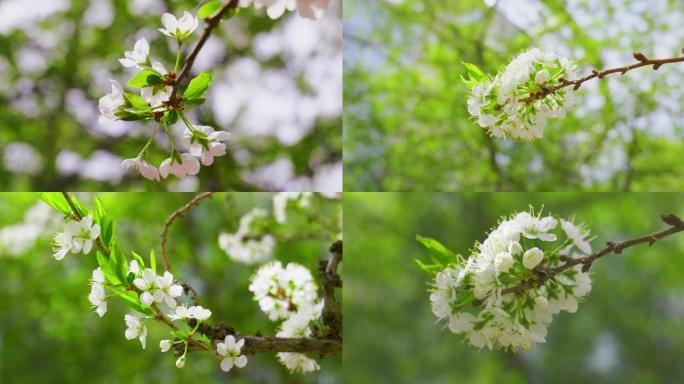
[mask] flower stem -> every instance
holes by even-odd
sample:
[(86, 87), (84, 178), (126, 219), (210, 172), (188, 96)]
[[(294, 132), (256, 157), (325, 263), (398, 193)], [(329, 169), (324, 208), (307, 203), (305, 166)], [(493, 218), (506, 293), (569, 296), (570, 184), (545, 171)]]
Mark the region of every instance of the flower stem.
[(197, 131), (196, 130), (185, 116), (183, 112), (179, 111), (178, 113), (180, 117), (193, 134)]
[(140, 158), (144, 155), (148, 148), (151, 144), (156, 136), (157, 133), (160, 127), (160, 124), (157, 124), (157, 125), (148, 141), (147, 142), (140, 152), (138, 156)]
[(180, 63), (182, 54), (182, 41), (178, 40), (178, 48), (176, 62), (174, 71), (177, 73), (180, 67)]
[(175, 152), (177, 152), (176, 146), (175, 145), (173, 135), (172, 137), (171, 133), (167, 123), (163, 123), (164, 127), (164, 129), (169, 140), (170, 144), (172, 148), (172, 153)]

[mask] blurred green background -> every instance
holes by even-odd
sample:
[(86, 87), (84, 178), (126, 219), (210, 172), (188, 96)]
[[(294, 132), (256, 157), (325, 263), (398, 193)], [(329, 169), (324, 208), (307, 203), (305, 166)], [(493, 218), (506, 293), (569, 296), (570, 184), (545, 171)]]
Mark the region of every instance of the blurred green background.
[[(129, 309), (115, 298), (109, 299), (109, 310), (102, 319), (94, 313), (87, 298), (92, 270), (97, 266), (95, 255), (69, 254), (61, 263), (52, 258), (51, 237), (55, 230), (61, 230), (61, 216), (38, 201), (39, 195), (32, 193), (2, 193), (0, 199), (0, 288), (4, 299), (0, 300), (0, 383), (216, 383), (229, 381), (236, 383), (340, 383), (342, 357), (337, 355), (325, 358), (314, 357), (322, 367), (318, 373), (306, 375), (290, 375), (273, 354), (250, 355), (247, 367), (222, 373), (217, 360), (205, 353), (190, 353), (184, 369), (176, 369), (174, 354), (159, 352), (159, 340), (170, 337), (166, 327), (153, 322), (148, 324), (147, 350), (143, 350), (138, 340), (127, 341), (124, 337), (125, 326), (123, 318)], [(173, 224), (169, 233), (168, 250), (174, 277), (190, 284), (200, 293), (201, 305), (212, 310), (211, 325), (223, 320), (246, 336), (260, 331), (265, 335), (274, 335), (277, 327), (259, 309), (248, 289), (248, 278), (259, 267), (233, 263), (218, 245), (219, 232), (235, 232), (240, 215), (257, 206), (270, 210), (272, 194), (221, 193), (207, 199)], [(91, 197), (99, 196), (110, 216), (117, 219), (117, 238), (126, 252), (133, 250), (143, 255), (154, 249), (161, 269), (159, 238), (164, 222), (170, 214), (193, 198), (192, 194), (107, 193), (103, 194), (76, 194), (92, 209)], [(319, 230), (320, 239), (279, 240), (274, 257), (284, 263), (297, 261), (309, 268), (317, 281), (318, 260), (328, 256), (327, 249), (335, 236)], [(318, 228), (290, 211), (287, 225), (273, 232), (280, 236), (314, 231)], [(315, 203), (316, 216), (336, 224), (340, 203), (326, 202)]]
[[(194, 12), (201, 0), (1, 0), (0, 5), (0, 85), (0, 191), (45, 191), (66, 190), (89, 191), (186, 191), (209, 190), (223, 191), (282, 190), (342, 191), (342, 138), (341, 125), (342, 93), (341, 1), (332, 1), (323, 19), (315, 21), (302, 18), (295, 12), (288, 12), (278, 20), (270, 20), (263, 11), (249, 7), (216, 28), (195, 61), (191, 77), (202, 71), (212, 71), (213, 81), (204, 106), (188, 110), (189, 121), (228, 131), (232, 134), (227, 156), (219, 157), (211, 167), (203, 167), (199, 175), (180, 181), (174, 177), (161, 182), (148, 181), (135, 172), (125, 172), (120, 166), (120, 160), (137, 156), (155, 127), (151, 122), (118, 122), (107, 125), (98, 124), (98, 99), (110, 92), (109, 78), (124, 84), (135, 74), (134, 69), (125, 69), (118, 62), (140, 37), (148, 38), (152, 59), (161, 61), (168, 71), (174, 67), (177, 47), (175, 42), (159, 32), (162, 14), (168, 11), (179, 17), (185, 11)], [(169, 157), (170, 147), (165, 134), (159, 134), (148, 159), (156, 166)], [(186, 55), (201, 34), (201, 25), (185, 46)], [(185, 128), (182, 122), (172, 127), (177, 144)]]
[(501, 216), (527, 209), (529, 204), (562, 217), (575, 217), (577, 222), (585, 222), (596, 238), (591, 244), (597, 249), (607, 241), (631, 238), (667, 228), (658, 215), (670, 212), (684, 218), (684, 194), (504, 193), (478, 194), (401, 193), (346, 193), (345, 198), (346, 273), (345, 278), (345, 382), (353, 383), (684, 383), (684, 367), (681, 363), (684, 347), (684, 232), (649, 246), (644, 245), (630, 248), (621, 255), (608, 255), (596, 262), (592, 269), (593, 289), (576, 314), (561, 313), (550, 325), (546, 343), (536, 345), (531, 352), (515, 353), (474, 349), (439, 324), (431, 311), (427, 291), (430, 278), (416, 267), (414, 259), (428, 260), (427, 252), (415, 239), (416, 234), (435, 238), (457, 253), (466, 255), (476, 240), (482, 241)]
[(419, 1), (407, 0), (375, 1), (347, 0), (344, 9), (344, 131), (345, 191), (681, 191), (684, 187), (681, 155), (684, 151), (684, 89), (676, 84), (684, 83), (684, 64), (678, 63), (653, 71), (650, 67), (588, 83), (581, 88), (567, 118), (549, 120), (543, 139), (530, 143), (492, 139), (469, 116), (465, 106), (469, 91), (459, 78), (466, 72), (460, 61), (475, 63), (488, 73), (494, 73), (519, 52), (533, 47), (545, 48), (577, 61), (581, 76), (596, 68), (613, 67), (634, 63), (632, 51), (642, 51), (646, 56), (664, 58), (680, 55), (684, 44), (684, 1), (680, 0), (445, 0)]

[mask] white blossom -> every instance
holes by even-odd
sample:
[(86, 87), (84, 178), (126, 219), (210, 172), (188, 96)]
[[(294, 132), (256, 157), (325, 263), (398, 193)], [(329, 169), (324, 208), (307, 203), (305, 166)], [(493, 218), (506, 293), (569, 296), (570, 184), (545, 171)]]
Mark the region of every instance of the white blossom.
[(575, 226), (572, 222), (561, 219), (561, 227), (567, 236), (577, 248), (586, 254), (590, 254), (592, 250), (587, 238), (590, 234), (589, 230), (581, 226)]
[(150, 180), (160, 181), (160, 174), (158, 169), (147, 162), (138, 157), (136, 158), (126, 159), (121, 162), (121, 167), (127, 170), (133, 169), (137, 169), (142, 176)]
[(117, 112), (121, 111), (125, 103), (123, 87), (115, 80), (110, 80), (111, 84), (111, 93), (104, 96), (99, 99), (98, 106), (101, 115), (97, 121), (101, 124), (107, 124), (119, 119), (116, 115)]
[(169, 13), (164, 13), (162, 17), (162, 23), (165, 28), (159, 28), (159, 31), (165, 35), (176, 39), (182, 42), (191, 34), (195, 31), (199, 24), (199, 19), (188, 12), (186, 10), (180, 19)]
[(147, 327), (141, 323), (139, 316), (129, 315), (131, 314), (126, 314), (124, 319), (127, 327), (125, 334), (126, 339), (131, 340), (137, 338), (139, 339), (142, 345), (143, 349), (145, 349), (146, 345)]
[(134, 279), (133, 283), (141, 292), (140, 299), (143, 304), (149, 306), (154, 302), (161, 303), (163, 302), (172, 309), (176, 308), (177, 303), (175, 298), (181, 296), (183, 292), (182, 286), (173, 283), (173, 275), (166, 270), (162, 276), (158, 276), (151, 268), (145, 268), (142, 273), (142, 276)]
[[(310, 337), (312, 333), (310, 327), (310, 323), (315, 320), (321, 317), (323, 306), (323, 301), (317, 303), (304, 305), (294, 314), (281, 324), (280, 329), (276, 335), (277, 337), (296, 338)], [(303, 354), (297, 353), (282, 352), (277, 354), (278, 358), (281, 362), (291, 372), (307, 373), (321, 369), (315, 360), (310, 358)]]
[(549, 91), (547, 89), (562, 84), (561, 79), (573, 78), (575, 71), (574, 65), (567, 59), (553, 53), (534, 48), (517, 55), (499, 74), (479, 79), (477, 84), (473, 86), (467, 102), (468, 111), (489, 134), (498, 138), (510, 137), (525, 141), (530, 141), (542, 137), (548, 118), (563, 117), (572, 101), (572, 93), (565, 88)]
[(225, 155), (227, 146), (223, 142), (230, 139), (230, 133), (223, 131), (214, 131), (213, 127), (199, 125), (194, 127), (208, 138), (200, 138), (187, 128), (185, 130), (182, 138), (180, 142), (189, 152), (192, 155), (200, 158), (203, 165), (208, 166), (213, 164), (214, 158)]
[(200, 162), (194, 157), (186, 152), (180, 155), (181, 163), (171, 157), (164, 160), (159, 167), (159, 171), (162, 178), (167, 178), (170, 173), (182, 179), (189, 175), (196, 175), (200, 169)]
[(125, 58), (118, 60), (122, 65), (127, 68), (134, 67), (142, 68), (148, 64), (149, 58), (149, 43), (145, 38), (141, 38), (135, 43), (134, 50), (125, 52)]
[[(429, 297), (433, 313), (453, 333), (462, 334), (469, 343), (478, 348), (528, 349), (532, 344), (545, 341), (548, 326), (554, 316), (562, 310), (572, 313), (577, 312), (579, 301), (591, 291), (591, 280), (589, 274), (582, 271), (582, 265), (576, 265), (552, 276), (540, 285), (527, 288), (523, 293), (504, 293), (505, 289), (522, 286), (529, 278), (529, 274), (539, 266), (544, 270), (556, 268), (562, 265), (561, 250), (565, 245), (574, 241), (571, 236), (584, 240), (589, 232), (582, 226), (572, 226), (582, 230), (557, 229), (557, 219), (552, 216), (523, 212), (504, 219), (490, 232), (485, 240), (476, 246), (467, 260), (460, 258), (436, 274)], [(567, 222), (561, 219), (561, 227)]]
[(212, 312), (208, 309), (204, 308), (200, 306), (193, 306), (189, 308), (184, 305), (180, 305), (175, 308), (174, 313), (168, 315), (169, 319), (173, 320), (190, 319), (195, 319), (199, 321), (205, 321), (211, 316)]
[(91, 216), (85, 216), (79, 221), (69, 220), (64, 226), (64, 231), (56, 234), (54, 238), (54, 244), (55, 252), (53, 255), (56, 260), (62, 260), (67, 253), (77, 254), (81, 252), (88, 254), (92, 249), (94, 240), (97, 239), (100, 233), (100, 228), (99, 224), (94, 224)]
[(105, 277), (101, 269), (98, 267), (92, 272), (91, 289), (88, 298), (92, 305), (96, 308), (96, 313), (100, 316), (98, 317), (103, 317), (107, 310), (106, 292), (104, 287)]
[(252, 277), (249, 289), (252, 292), (262, 311), (267, 314), (270, 320), (286, 319), (296, 312), (300, 308), (315, 303), (318, 298), (316, 285), (309, 270), (297, 263), (290, 263), (283, 269), (281, 262), (272, 262), (262, 266)]
[(226, 335), (224, 342), (217, 343), (217, 353), (224, 357), (220, 363), (220, 369), (226, 372), (231, 370), (233, 366), (237, 366), (239, 368), (243, 368), (248, 362), (247, 356), (241, 355), (241, 350), (244, 345), (244, 338), (237, 341), (233, 335)]
[(224, 233), (220, 234), (218, 240), (220, 248), (224, 250), (231, 259), (237, 262), (249, 265), (262, 262), (269, 260), (272, 256), (276, 241), (272, 235), (268, 234), (254, 234), (252, 229), (253, 223), (268, 216), (267, 212), (260, 208), (255, 208), (250, 211), (241, 217), (238, 230), (234, 234)]
[(185, 366), (186, 356), (187, 355), (183, 355), (177, 359), (175, 364), (177, 368), (182, 368)]

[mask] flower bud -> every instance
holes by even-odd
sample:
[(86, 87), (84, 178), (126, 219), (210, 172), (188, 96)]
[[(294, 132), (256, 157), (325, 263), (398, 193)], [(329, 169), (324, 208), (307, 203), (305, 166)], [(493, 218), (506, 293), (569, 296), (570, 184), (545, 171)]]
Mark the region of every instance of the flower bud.
[(170, 350), (171, 346), (172, 345), (170, 340), (161, 340), (159, 345), (161, 350), (161, 352), (166, 352)]
[(518, 254), (522, 253), (523, 249), (521, 245), (516, 241), (512, 241), (514, 242), (511, 242), (508, 248), (509, 253), (514, 256), (518, 255)]
[(500, 272), (506, 272), (509, 270), (513, 263), (513, 258), (511, 254), (506, 252), (501, 252), (496, 256), (495, 261), (495, 266), (497, 271)]
[(542, 251), (539, 248), (535, 247), (526, 251), (523, 256), (523, 264), (526, 268), (530, 269), (534, 269), (543, 259), (544, 255)]
[(176, 367), (179, 368), (183, 368), (185, 365), (185, 360), (186, 358), (184, 354), (183, 356), (179, 357), (176, 362)]
[(539, 307), (543, 309), (546, 309), (548, 306), (548, 300), (543, 296), (537, 296), (535, 299), (535, 304)]
[(547, 70), (543, 69), (536, 73), (536, 74), (534, 79), (537, 84), (541, 85), (547, 82), (550, 76), (549, 72)]

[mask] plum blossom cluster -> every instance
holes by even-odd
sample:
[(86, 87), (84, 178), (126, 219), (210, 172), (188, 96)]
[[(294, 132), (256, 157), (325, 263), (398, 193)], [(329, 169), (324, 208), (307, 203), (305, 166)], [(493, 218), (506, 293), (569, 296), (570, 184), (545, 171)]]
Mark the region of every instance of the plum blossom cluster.
[[(176, 64), (171, 72), (161, 63), (150, 56), (150, 43), (143, 37), (136, 42), (132, 51), (126, 51), (119, 61), (123, 67), (138, 69), (137, 74), (127, 82), (129, 87), (139, 89), (139, 93), (130, 93), (125, 91), (122, 85), (115, 80), (111, 80), (111, 93), (102, 97), (99, 101), (100, 116), (99, 123), (105, 124), (118, 120), (132, 121), (153, 119), (157, 126), (146, 144), (136, 157), (123, 160), (121, 164), (124, 169), (136, 169), (145, 178), (157, 181), (172, 174), (179, 178), (197, 174), (200, 170), (200, 164), (207, 166), (211, 165), (215, 158), (226, 154), (226, 142), (230, 137), (230, 133), (223, 131), (216, 131), (211, 127), (192, 124), (184, 114), (185, 107), (202, 104), (204, 95), (211, 81), (211, 74), (203, 73), (192, 79), (181, 95), (175, 95), (176, 78), (181, 62), (183, 44), (199, 26), (199, 19), (186, 11), (180, 19), (166, 12), (162, 17), (163, 28), (158, 28), (161, 33), (177, 41), (178, 49)], [(151, 145), (162, 126), (171, 146), (170, 156), (157, 167), (149, 163), (146, 159)], [(177, 122), (179, 118), (186, 126), (178, 148), (169, 127)]]
[(481, 127), (485, 128), (490, 135), (499, 138), (511, 137), (518, 140), (529, 141), (543, 137), (544, 129), (549, 118), (563, 117), (573, 98), (572, 93), (564, 89), (555, 89), (554, 87), (565, 84), (567, 78), (574, 76), (576, 71), (575, 65), (566, 58), (549, 51), (534, 48), (521, 53), (493, 77), (485, 74), (473, 64), (465, 64), (470, 77), (462, 80), (472, 89), (467, 102), (468, 111)]
[[(180, 84), (192, 65), (192, 60), (183, 64), (183, 45), (199, 27), (199, 17), (186, 11), (180, 18), (168, 13), (162, 15), (162, 28), (157, 28), (160, 33), (176, 41), (178, 48), (174, 68), (169, 71), (163, 63), (151, 57), (149, 41), (145, 38), (137, 40), (132, 50), (124, 52), (124, 57), (118, 60), (123, 67), (136, 69), (137, 73), (126, 83), (128, 87), (138, 89), (134, 92), (128, 92), (117, 80), (111, 80), (111, 92), (99, 99), (100, 124), (108, 124), (118, 120), (129, 121), (153, 120), (157, 125), (148, 140), (136, 157), (123, 160), (121, 166), (128, 170), (135, 169), (145, 178), (158, 181), (171, 175), (181, 178), (198, 174), (202, 165), (211, 166), (216, 158), (227, 154), (227, 142), (230, 138), (230, 133), (207, 126), (191, 123), (185, 114), (185, 109), (205, 103), (205, 95), (212, 81), (212, 75), (207, 72), (200, 73), (185, 86)], [(204, 4), (197, 12), (201, 18), (210, 18), (220, 9), (226, 10), (229, 6), (264, 8), (271, 19), (279, 18), (287, 10), (292, 11), (297, 9), (303, 17), (319, 19), (331, 0), (241, 0), (236, 4), (214, 0)], [(170, 150), (163, 149), (169, 156), (157, 166), (148, 161), (150, 147), (162, 127), (168, 139)], [(180, 119), (186, 127), (178, 147), (170, 129)], [(225, 19), (236, 15), (233, 11), (221, 13)]]
[[(465, 340), (477, 348), (528, 349), (535, 343), (544, 342), (552, 317), (562, 310), (572, 313), (577, 311), (579, 301), (592, 290), (589, 273), (583, 272), (580, 264), (557, 273), (551, 270), (563, 264), (565, 260), (584, 256), (591, 253), (588, 228), (569, 221), (530, 212), (519, 212), (508, 218), (504, 218), (482, 243), (477, 243), (467, 259), (460, 257), (436, 273), (430, 298), (433, 314), (446, 324), (451, 332), (464, 335)], [(523, 292), (510, 292), (511, 288), (527, 285)]]
[[(261, 309), (272, 321), (284, 320), (277, 335), (279, 337), (310, 337), (312, 332), (310, 324), (320, 318), (324, 303), (318, 299), (317, 288), (312, 275), (308, 269), (297, 263), (289, 263), (284, 269), (280, 262), (273, 262), (262, 266), (253, 276), (249, 289), (254, 295), (254, 299), (258, 302)], [(318, 370), (320, 368), (316, 361), (300, 353), (280, 352), (278, 356), (279, 360), (292, 372), (306, 373)]]
[(86, 216), (79, 221), (71, 220), (67, 221), (64, 226), (64, 231), (54, 235), (54, 252), (53, 257), (57, 260), (61, 260), (69, 253), (77, 254), (81, 252), (88, 254), (92, 249), (93, 243), (98, 237), (100, 233), (100, 228), (99, 224), (94, 224), (92, 216)]
[(256, 229), (262, 220), (268, 216), (268, 212), (260, 208), (255, 208), (250, 211), (241, 217), (238, 230), (234, 233), (220, 233), (218, 240), (220, 248), (224, 250), (231, 259), (237, 262), (249, 265), (266, 261), (271, 259), (276, 242), (275, 238), (269, 234), (262, 234)]
[(239, 0), (239, 6), (243, 8), (251, 6), (253, 4), (256, 9), (266, 8), (266, 12), (271, 19), (278, 19), (287, 11), (294, 11), (296, 8), (301, 16), (312, 19), (320, 19), (323, 15), (331, 0)]

